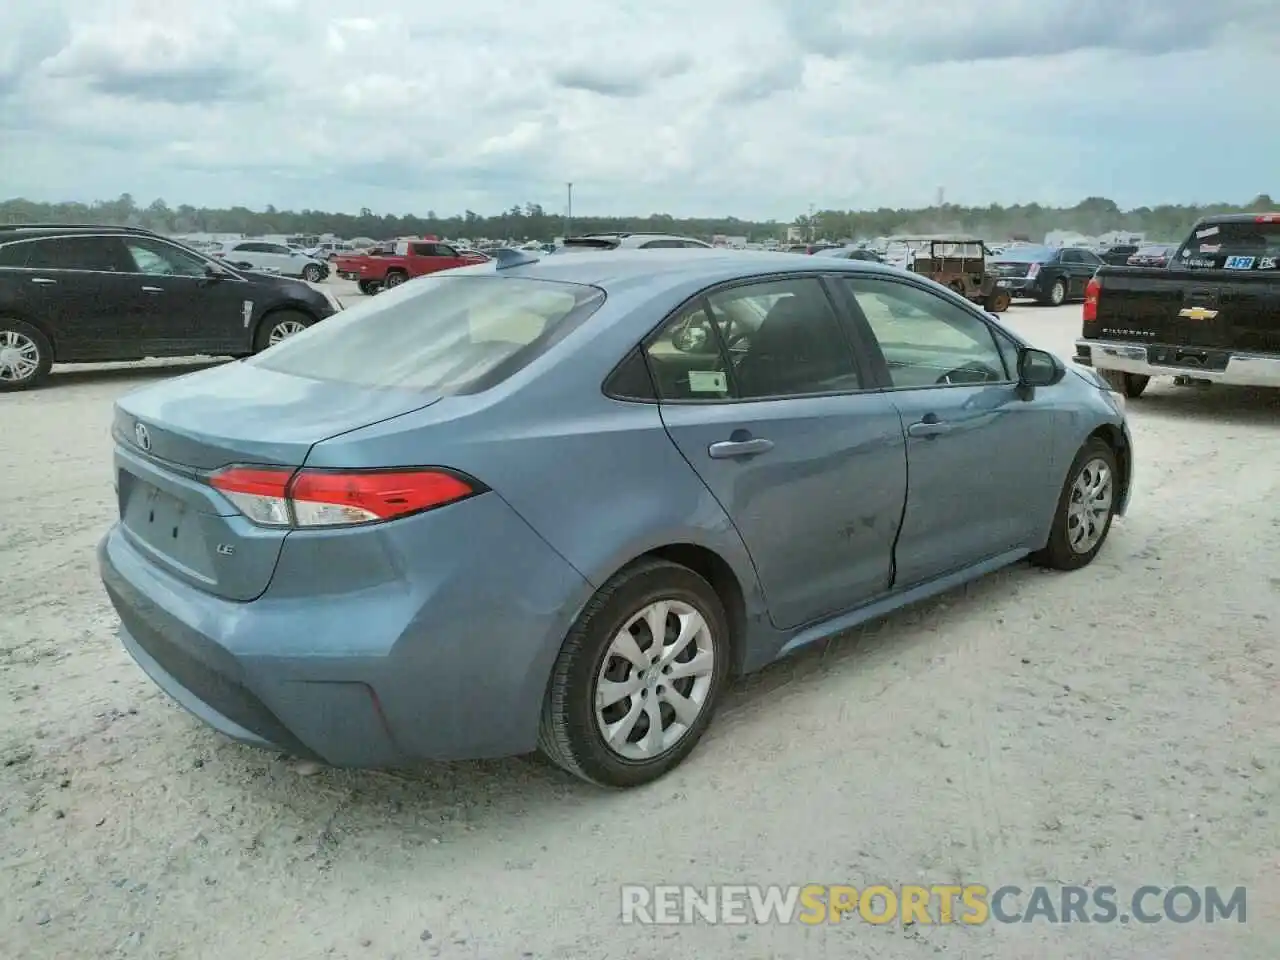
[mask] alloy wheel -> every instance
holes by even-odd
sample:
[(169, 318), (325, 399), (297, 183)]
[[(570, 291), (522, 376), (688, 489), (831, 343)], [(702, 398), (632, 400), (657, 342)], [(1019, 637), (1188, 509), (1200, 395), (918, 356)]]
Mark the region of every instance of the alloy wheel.
[(1100, 458), (1094, 458), (1085, 463), (1078, 473), (1072, 486), (1066, 507), (1067, 513), (1067, 539), (1072, 551), (1078, 554), (1086, 554), (1096, 546), (1104, 534), (1113, 503), (1113, 476), (1110, 466)]
[(688, 732), (705, 708), (712, 687), (716, 652), (712, 630), (701, 613), (690, 604), (674, 600), (652, 602), (633, 615), (614, 636), (604, 655), (595, 684), (594, 705), (598, 730), (610, 751), (628, 761), (653, 761), (670, 751)]
[(19, 383), (34, 376), (40, 365), (40, 351), (38, 346), (30, 337), (13, 330), (0, 330), (0, 381)]
[(285, 320), (276, 324), (271, 330), (268, 340), (268, 345), (274, 345), (306, 329), (306, 325), (296, 320)]

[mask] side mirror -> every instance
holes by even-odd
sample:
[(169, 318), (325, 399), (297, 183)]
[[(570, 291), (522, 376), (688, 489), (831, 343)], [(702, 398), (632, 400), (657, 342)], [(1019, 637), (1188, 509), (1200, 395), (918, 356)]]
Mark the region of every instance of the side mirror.
[(1049, 352), (1033, 348), (1025, 348), (1019, 352), (1018, 363), (1019, 385), (1030, 387), (1050, 386), (1058, 382), (1065, 373), (1065, 367), (1057, 357)]

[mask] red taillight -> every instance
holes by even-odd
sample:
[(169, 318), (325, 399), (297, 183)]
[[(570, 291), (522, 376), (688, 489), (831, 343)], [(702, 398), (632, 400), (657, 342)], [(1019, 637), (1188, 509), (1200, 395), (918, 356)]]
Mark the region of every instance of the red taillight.
[(1086, 286), (1083, 310), (1083, 321), (1087, 323), (1096, 322), (1100, 297), (1102, 289), (1102, 282), (1101, 278), (1094, 276)]
[(1280, 213), (1271, 213), (1257, 216), (1254, 222), (1261, 223), (1280, 223)]
[(1038, 275), (1041, 269), (1041, 263), (1032, 263), (1029, 268), (1025, 278), (1032, 279)]
[(426, 469), (385, 471), (299, 470), (235, 466), (220, 470), (208, 482), (229, 499), (250, 521), (263, 526), (288, 527), (349, 526), (390, 520), (442, 506), (482, 492), (479, 486), (448, 470)]

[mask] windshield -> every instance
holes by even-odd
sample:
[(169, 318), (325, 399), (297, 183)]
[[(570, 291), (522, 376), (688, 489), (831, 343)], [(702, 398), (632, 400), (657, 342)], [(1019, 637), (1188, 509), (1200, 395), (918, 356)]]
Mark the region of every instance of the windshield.
[(1176, 259), (1178, 266), (1190, 269), (1276, 270), (1280, 261), (1280, 221), (1234, 221), (1217, 224), (1202, 225), (1195, 230), (1192, 237), (1180, 250)]
[(395, 387), (451, 394), (476, 392), (496, 385), (535, 359), (592, 315), (606, 299), (602, 289), (580, 284), (491, 276), (428, 276), (379, 295), (317, 324), (245, 362), (278, 372), (313, 379), (370, 387)]
[(1000, 254), (1000, 260), (1006, 262), (1042, 262), (1052, 258), (1053, 252), (1050, 248), (1034, 246), (1011, 248)]

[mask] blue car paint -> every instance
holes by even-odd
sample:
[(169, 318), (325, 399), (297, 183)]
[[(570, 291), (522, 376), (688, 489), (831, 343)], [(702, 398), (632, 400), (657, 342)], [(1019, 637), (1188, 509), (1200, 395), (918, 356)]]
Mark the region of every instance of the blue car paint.
[[(123, 447), (133, 419), (178, 417), (217, 446), (222, 431), (294, 444), (278, 450), (311, 468), (443, 464), (479, 478), (492, 490), (461, 503), (388, 524), (337, 531), (265, 531), (278, 556), (258, 598), (215, 596), (188, 573), (159, 561), (117, 524), (98, 549), (104, 582), (121, 619), (126, 645), (153, 679), (193, 712), (234, 737), (350, 766), (507, 755), (533, 750), (547, 678), (563, 639), (596, 588), (629, 562), (655, 549), (688, 544), (716, 555), (733, 574), (743, 597), (735, 666), (751, 671), (812, 642), (1015, 561), (1045, 543), (1069, 462), (1092, 431), (1111, 428), (1130, 440), (1124, 420), (1095, 381), (1071, 375), (1027, 398), (1009, 385), (861, 394), (710, 406), (624, 402), (606, 397), (600, 387), (619, 359), (686, 299), (713, 284), (752, 275), (840, 272), (902, 276), (874, 263), (720, 251), (647, 251), (548, 260), (504, 269), (503, 274), (593, 283), (609, 294), (598, 314), (533, 363), (484, 393), (439, 398), (397, 390), (344, 397), (348, 390), (233, 364), (144, 389), (119, 401), (116, 434)], [(776, 450), (732, 468), (704, 457), (705, 443), (747, 421), (777, 430)], [(953, 436), (908, 438), (904, 425), (943, 400), (961, 426)], [(214, 499), (209, 512), (225, 523), (243, 522)], [(936, 284), (914, 277), (910, 281), (973, 308)], [(497, 273), (493, 261), (457, 273)], [(135, 468), (156, 476), (168, 468), (143, 462)], [(1025, 506), (1027, 515), (1005, 517), (1009, 503)], [(161, 664), (180, 665), (185, 681)]]

